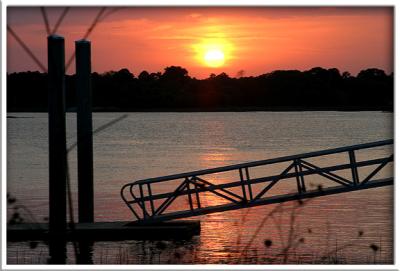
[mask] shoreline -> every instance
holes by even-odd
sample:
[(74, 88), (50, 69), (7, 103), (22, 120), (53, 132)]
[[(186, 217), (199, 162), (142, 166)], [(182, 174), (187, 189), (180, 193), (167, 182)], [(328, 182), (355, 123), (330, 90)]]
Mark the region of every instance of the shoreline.
[[(222, 112), (319, 112), (317, 111), (324, 112), (358, 112), (373, 111), (377, 112), (394, 113), (393, 108), (378, 107), (323, 107), (311, 107), (313, 108), (296, 107), (286, 108), (288, 107), (258, 108), (253, 107), (249, 108), (236, 108), (232, 107), (228, 108), (177, 108), (173, 109), (169, 108), (150, 108), (146, 109), (120, 108), (104, 108), (96, 107), (91, 111), (94, 113), (105, 113), (109, 112), (114, 113), (118, 113), (122, 112), (129, 113), (199, 113)], [(28, 109), (7, 110), (7, 114), (10, 113), (47, 113), (47, 109), (39, 108), (26, 108)], [(65, 111), (68, 113), (72, 113), (76, 112), (76, 108), (69, 108)]]

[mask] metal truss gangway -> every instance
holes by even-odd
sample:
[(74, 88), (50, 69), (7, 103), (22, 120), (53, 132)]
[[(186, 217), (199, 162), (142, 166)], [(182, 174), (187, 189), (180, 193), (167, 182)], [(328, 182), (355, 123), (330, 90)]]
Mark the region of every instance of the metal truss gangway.
[[(214, 168), (141, 180), (124, 185), (121, 190), (121, 197), (132, 212), (134, 216), (135, 223), (151, 223), (176, 219), (186, 218), (213, 213), (297, 200), (379, 187), (393, 185), (393, 168), (388, 168), (393, 162), (393, 139), (361, 144), (294, 155)], [(276, 174), (268, 174), (256, 177), (253, 173), (262, 168), (267, 169), (271, 167), (283, 169)], [(319, 185), (315, 186), (308, 179), (317, 177), (333, 184), (328, 186)], [(231, 180), (220, 182), (216, 176), (223, 173), (233, 176)], [(286, 184), (278, 190), (273, 188), (282, 183)], [(220, 200), (210, 200), (209, 194)], [(387, 176), (381, 177), (385, 167)], [(341, 155), (346, 158), (338, 159), (337, 155)], [(158, 189), (162, 192), (154, 192)]]

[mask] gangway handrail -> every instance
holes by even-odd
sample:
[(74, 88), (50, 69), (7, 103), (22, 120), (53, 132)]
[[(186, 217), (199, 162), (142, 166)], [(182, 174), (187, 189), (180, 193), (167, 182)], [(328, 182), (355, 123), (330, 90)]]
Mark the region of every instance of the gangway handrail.
[[(312, 192), (307, 190), (304, 180), (305, 176), (318, 174), (342, 186), (330, 190), (329, 194), (346, 192), (392, 184), (393, 177), (387, 178), (381, 181), (377, 180), (372, 180), (380, 170), (393, 160), (393, 154), (383, 158), (378, 158), (361, 161), (356, 161), (355, 151), (390, 145), (394, 145), (394, 139), (385, 140), (336, 148), (280, 157), (213, 168), (140, 180), (126, 184), (121, 189), (121, 196), (138, 221), (152, 222), (192, 216), (208, 213), (267, 204), (271, 201), (264, 196), (279, 181), (292, 178), (296, 178), (298, 197), (314, 196), (319, 194), (324, 195), (321, 191)], [(349, 158), (349, 163), (320, 167), (315, 165), (303, 159), (348, 152)], [(249, 169), (255, 167), (290, 162), (289, 166), (279, 174), (250, 179)], [(198, 176), (239, 170), (240, 180), (219, 184), (214, 184)], [(212, 193), (231, 202), (231, 204), (202, 208), (200, 202), (200, 194), (206, 192)], [(176, 198), (187, 195), (188, 199), (190, 210), (168, 213), (164, 213)], [(183, 180), (172, 192), (153, 194), (152, 187), (155, 183)], [(378, 167), (362, 180), (358, 175), (359, 168), (378, 164)], [(333, 172), (345, 169), (350, 169), (352, 178), (347, 179)], [(257, 195), (253, 195), (252, 185), (264, 183), (267, 185)], [(227, 188), (241, 187), (242, 191), (241, 195), (231, 192)], [(282, 202), (292, 197), (287, 194), (278, 196)], [(155, 200), (165, 199), (160, 206), (155, 206)], [(139, 207), (143, 214), (136, 212), (134, 206)], [(196, 195), (195, 201), (191, 196)], [(144, 189), (147, 188), (147, 196)], [(197, 207), (193, 206), (197, 201)]]
[[(376, 147), (393, 144), (394, 140), (392, 139), (385, 140), (379, 141), (360, 144), (341, 147), (324, 150), (320, 151), (316, 151), (300, 154), (278, 157), (280, 158), (274, 158), (243, 163), (206, 169), (163, 176), (144, 179), (131, 182), (135, 184), (143, 184), (160, 182), (170, 180), (178, 179), (188, 177), (195, 175), (197, 176), (202, 175), (223, 172), (243, 168), (250, 167), (254, 167), (264, 165), (290, 161), (291, 160), (302, 158), (309, 158), (319, 156), (350, 151), (351, 150), (355, 150), (371, 148)], [(130, 185), (131, 183), (129, 183), (125, 185)]]

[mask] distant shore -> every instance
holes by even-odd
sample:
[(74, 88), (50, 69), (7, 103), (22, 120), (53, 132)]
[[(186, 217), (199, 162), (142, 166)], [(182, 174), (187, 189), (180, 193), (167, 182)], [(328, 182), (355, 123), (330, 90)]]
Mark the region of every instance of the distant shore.
[[(393, 107), (378, 107), (374, 106), (368, 107), (363, 106), (329, 107), (293, 107), (278, 106), (274, 107), (231, 107), (209, 108), (139, 108), (124, 108), (102, 107), (94, 107), (92, 111), (95, 112), (261, 112), (290, 112), (313, 111), (347, 111), (351, 112), (364, 111), (374, 111), (393, 112)], [(30, 112), (35, 113), (44, 113), (48, 110), (44, 108), (21, 108), (19, 109), (15, 109), (7, 110), (8, 113)], [(76, 112), (76, 108), (68, 108), (66, 112)]]
[[(353, 76), (347, 72), (341, 72), (335, 68), (328, 69), (316, 67), (306, 71), (292, 70), (278, 70), (256, 76), (233, 78), (224, 73), (218, 75), (212, 74), (209, 78), (201, 79), (190, 77), (186, 69), (179, 66), (170, 66), (165, 68), (164, 72), (150, 73), (144, 71), (137, 76), (133, 75), (128, 69), (124, 68), (118, 71), (112, 71), (101, 74), (93, 73), (91, 77), (92, 87), (92, 106), (94, 112), (237, 112), (260, 111), (283, 112), (294, 111), (388, 111), (393, 112), (394, 104), (394, 86), (393, 73), (387, 74), (382, 70), (375, 68), (370, 68), (360, 71), (357, 76)], [(48, 87), (47, 74), (38, 72), (21, 72), (7, 75), (7, 107), (9, 112), (46, 112), (48, 104)], [(65, 77), (65, 104), (68, 112), (73, 112), (77, 104), (76, 77), (73, 75)]]

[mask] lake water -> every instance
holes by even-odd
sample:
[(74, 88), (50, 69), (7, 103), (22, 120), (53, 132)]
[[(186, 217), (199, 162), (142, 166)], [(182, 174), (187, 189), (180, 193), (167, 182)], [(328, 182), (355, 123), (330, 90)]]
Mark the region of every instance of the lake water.
[[(120, 197), (120, 188), (126, 183), (140, 179), (306, 152), (393, 138), (393, 114), (381, 112), (226, 112), (212, 113), (127, 113), (127, 117), (108, 128), (94, 135), (95, 221), (132, 220), (133, 216)], [(256, 264), (285, 263), (346, 263), (350, 264), (393, 263), (393, 187), (385, 187), (335, 195), (312, 199), (299, 207), (296, 202), (263, 206), (196, 217), (201, 221), (201, 235), (188, 241), (165, 242), (166, 248), (162, 250), (159, 242), (148, 241), (96, 242), (93, 247), (93, 263), (98, 264), (159, 264), (174, 263), (183, 264), (228, 263)], [(48, 215), (48, 133), (47, 113), (9, 113), (7, 121), (7, 190), (17, 199), (18, 203), (27, 206), (36, 221), (44, 221)], [(46, 263), (47, 246), (41, 243), (34, 249), (30, 249), (27, 243), (7, 243), (7, 263), (29, 264)], [(94, 113), (93, 120), (95, 129), (125, 114), (123, 113)], [(74, 113), (67, 113), (67, 141), (70, 146), (76, 141), (76, 121)], [(69, 162), (74, 202), (76, 205), (76, 148), (69, 153)], [(69, 258), (67, 263), (74, 263), (71, 243), (68, 247)], [(392, 150), (379, 149), (382, 154)], [(385, 170), (390, 176), (392, 167)], [(8, 216), (13, 211), (9, 207)]]

